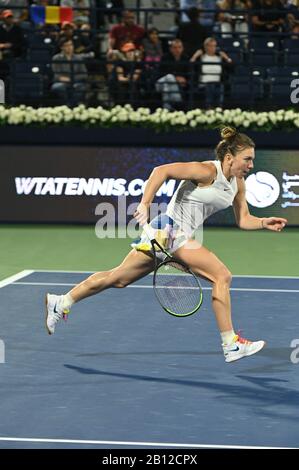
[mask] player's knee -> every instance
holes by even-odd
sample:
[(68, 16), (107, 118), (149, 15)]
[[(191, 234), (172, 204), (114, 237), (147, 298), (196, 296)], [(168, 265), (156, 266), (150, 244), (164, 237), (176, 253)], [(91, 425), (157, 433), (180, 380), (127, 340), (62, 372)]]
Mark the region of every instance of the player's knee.
[(98, 292), (100, 288), (102, 288), (111, 274), (113, 270), (109, 271), (103, 272), (100, 273), (100, 277), (98, 272), (87, 279), (84, 282), (85, 287), (89, 290), (89, 292), (93, 294)]
[(230, 271), (225, 267), (222, 267), (217, 274), (216, 279), (216, 283), (226, 284), (226, 285), (230, 286), (232, 281), (232, 275)]
[(130, 283), (126, 278), (126, 274), (123, 269), (119, 266), (110, 271), (110, 274), (108, 280), (110, 287), (119, 288), (124, 288)]
[(114, 288), (123, 288), (128, 287), (126, 286), (130, 283), (128, 282), (127, 282), (123, 279), (117, 279), (112, 283), (114, 284), (112, 284)]
[(97, 292), (99, 288), (99, 284), (97, 280), (93, 279), (87, 279), (84, 283), (85, 287), (87, 288), (90, 293), (95, 293)]

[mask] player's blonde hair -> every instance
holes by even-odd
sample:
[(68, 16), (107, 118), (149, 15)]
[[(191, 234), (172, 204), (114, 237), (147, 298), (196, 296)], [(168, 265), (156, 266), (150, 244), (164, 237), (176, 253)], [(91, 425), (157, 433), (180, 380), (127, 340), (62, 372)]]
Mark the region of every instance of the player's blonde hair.
[(221, 140), (218, 144), (215, 150), (217, 160), (223, 161), (226, 154), (229, 153), (234, 156), (239, 152), (247, 148), (254, 148), (255, 144), (252, 139), (243, 133), (239, 133), (236, 129), (232, 127), (227, 126), (220, 129), (221, 134)]

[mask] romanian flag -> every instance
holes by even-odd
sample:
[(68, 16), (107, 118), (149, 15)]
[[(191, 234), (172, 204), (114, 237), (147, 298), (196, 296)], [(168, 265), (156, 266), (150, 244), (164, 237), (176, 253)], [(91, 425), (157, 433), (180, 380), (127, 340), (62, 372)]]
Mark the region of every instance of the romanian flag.
[(61, 23), (65, 21), (72, 22), (73, 20), (73, 9), (70, 7), (48, 6), (44, 6), (32, 5), (30, 8), (30, 16), (32, 21), (36, 24), (56, 24)]

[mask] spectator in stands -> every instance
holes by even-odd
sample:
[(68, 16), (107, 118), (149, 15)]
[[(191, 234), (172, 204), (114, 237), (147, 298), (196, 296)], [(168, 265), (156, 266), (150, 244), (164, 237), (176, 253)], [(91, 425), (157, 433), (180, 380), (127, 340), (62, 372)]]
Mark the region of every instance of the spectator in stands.
[(129, 103), (137, 105), (139, 85), (142, 69), (139, 56), (135, 46), (132, 42), (127, 42), (122, 46), (121, 51), (123, 55), (123, 59), (118, 61), (115, 65), (115, 70), (114, 79), (112, 83), (113, 93), (116, 103), (124, 105), (124, 104)]
[(54, 75), (54, 81), (50, 89), (61, 97), (62, 101), (71, 106), (75, 105), (79, 102), (83, 102), (87, 86), (87, 70), (82, 58), (79, 54), (74, 54), (74, 45), (72, 40), (63, 37), (60, 44), (61, 52), (53, 57), (52, 62), (52, 68)]
[(132, 11), (126, 10), (123, 14), (123, 19), (122, 23), (113, 26), (109, 34), (109, 43), (108, 50), (107, 54), (109, 59), (114, 50), (120, 50), (123, 45), (128, 42), (132, 42), (135, 46), (135, 48), (140, 48), (143, 39), (145, 35), (145, 31), (143, 27), (135, 23), (135, 16)]
[(27, 20), (28, 16), (28, 12), (29, 4), (28, 0), (0, 0), (0, 9), (2, 6), (6, 8), (15, 7), (12, 11), (13, 11), (14, 23), (18, 24), (22, 22)]
[(205, 94), (205, 107), (210, 108), (223, 105), (224, 89), (223, 83), (225, 78), (225, 67), (232, 67), (232, 59), (223, 51), (217, 52), (217, 42), (214, 38), (210, 37), (204, 41), (204, 48), (197, 51), (191, 59), (191, 62), (195, 62), (199, 60), (200, 69), (199, 74), (199, 88), (204, 90)]
[(82, 53), (87, 54), (85, 53), (95, 52), (96, 47), (95, 43), (95, 39), (91, 30), (91, 26), (87, 23), (88, 24), (82, 24), (79, 30), (78, 29), (79, 39), (79, 44), (76, 50), (74, 51), (77, 53)]
[(22, 54), (24, 50), (25, 42), (24, 36), (21, 28), (19, 25), (14, 23), (14, 13), (8, 9), (1, 12), (1, 18), (3, 22), (0, 26), (0, 60), (7, 59), (13, 59), (14, 57), (18, 57)]
[(299, 0), (292, 0), (292, 2), (287, 4), (286, 7), (287, 20), (288, 30), (292, 30), (293, 26), (299, 24)]
[(74, 46), (74, 51), (77, 52), (77, 49), (80, 45), (80, 41), (79, 36), (77, 32), (77, 28), (75, 24), (68, 21), (64, 21), (61, 25), (60, 39), (59, 43), (62, 39), (67, 39), (72, 41)]
[(95, 73), (99, 70), (95, 58), (98, 52), (98, 49), (96, 39), (91, 30), (90, 24), (82, 24), (78, 31), (79, 37), (79, 42), (77, 47), (74, 52), (80, 54), (83, 58), (87, 69), (89, 74), (91, 73)]
[(159, 33), (156, 28), (152, 28), (147, 31), (147, 34), (142, 43), (143, 49), (143, 59), (145, 64), (143, 70), (141, 79), (142, 85), (143, 95), (147, 97), (154, 102), (158, 99), (155, 92), (155, 83), (159, 76), (159, 66), (163, 53), (162, 45), (159, 37)]
[[(94, 43), (92, 39), (90, 24), (88, 23), (83, 24), (77, 29), (76, 25), (70, 22), (66, 21), (62, 23), (61, 30), (61, 39), (65, 38), (71, 40), (74, 45), (74, 52), (77, 54), (84, 54), (86, 58), (93, 58), (95, 55), (94, 47)], [(90, 55), (90, 52), (94, 53)]]
[(188, 58), (184, 53), (184, 47), (182, 41), (177, 38), (170, 43), (169, 53), (163, 55), (160, 66), (160, 77), (156, 83), (156, 90), (162, 94), (163, 108), (172, 109), (177, 107), (181, 108), (183, 103), (186, 92), (187, 91), (190, 78), (190, 65), (188, 62)]
[(147, 31), (146, 37), (143, 39), (142, 44), (143, 49), (144, 53), (144, 61), (148, 63), (149, 64), (160, 62), (161, 58), (163, 54), (162, 46), (161, 42), (159, 38), (159, 33), (157, 29), (156, 28), (152, 28)]
[(199, 23), (200, 11), (194, 7), (187, 10), (187, 15), (191, 21), (183, 23), (182, 22), (179, 26), (177, 34), (177, 38), (181, 40), (184, 46), (184, 50), (186, 55), (190, 58), (195, 52), (197, 50), (202, 47), (204, 41), (208, 36), (206, 28)]
[(249, 29), (249, 21), (247, 13), (246, 15), (246, 10), (250, 9), (252, 6), (251, 0), (218, 0), (216, 4), (217, 6), (216, 19), (218, 23), (222, 37), (231, 37), (234, 32), (238, 34), (242, 33), (248, 35)]
[(299, 40), (299, 23), (294, 23), (296, 24), (293, 24), (291, 32), (290, 39), (295, 40), (293, 39), (298, 40)]
[(282, 31), (285, 23), (286, 16), (286, 12), (284, 9), (280, 0), (252, 0), (252, 6), (253, 10), (259, 10), (258, 13), (252, 16), (252, 24), (254, 32), (278, 32)]

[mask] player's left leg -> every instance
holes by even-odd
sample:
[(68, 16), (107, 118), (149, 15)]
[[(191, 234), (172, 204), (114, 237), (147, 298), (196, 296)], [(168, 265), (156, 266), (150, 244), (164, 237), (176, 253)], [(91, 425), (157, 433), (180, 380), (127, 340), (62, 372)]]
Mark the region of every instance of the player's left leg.
[(174, 256), (187, 264), (194, 273), (207, 279), (212, 282), (213, 286), (212, 293), (212, 303), (222, 340), (222, 344), (226, 362), (231, 362), (246, 356), (254, 354), (264, 347), (265, 341), (260, 341), (252, 342), (244, 339), (235, 333), (232, 322), (231, 313), (231, 306), (230, 287), (232, 276), (227, 267), (218, 259), (216, 255), (201, 245), (195, 240), (190, 240), (175, 252)]

